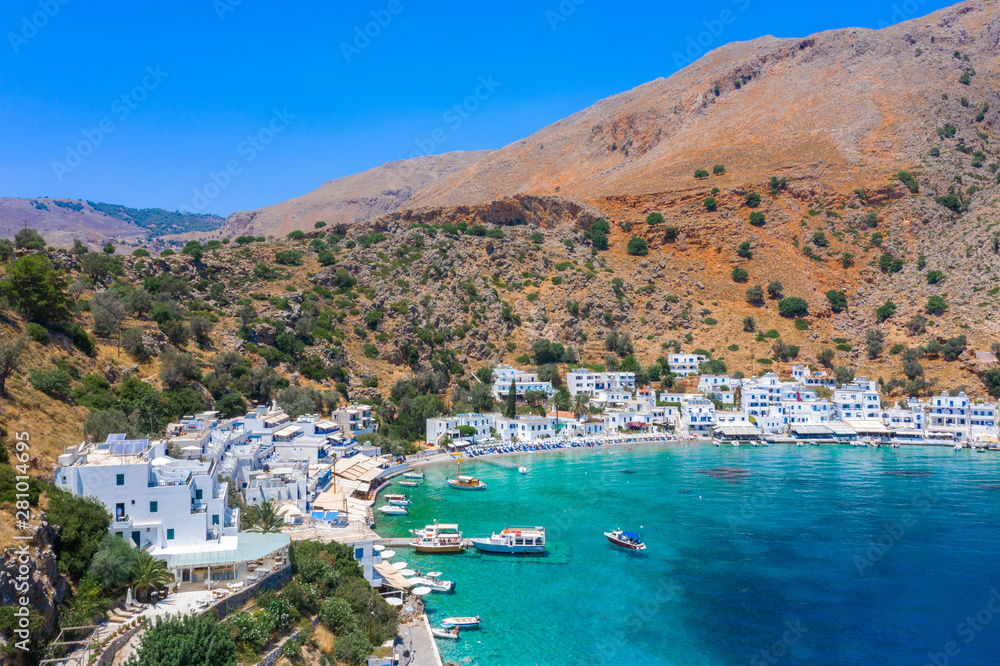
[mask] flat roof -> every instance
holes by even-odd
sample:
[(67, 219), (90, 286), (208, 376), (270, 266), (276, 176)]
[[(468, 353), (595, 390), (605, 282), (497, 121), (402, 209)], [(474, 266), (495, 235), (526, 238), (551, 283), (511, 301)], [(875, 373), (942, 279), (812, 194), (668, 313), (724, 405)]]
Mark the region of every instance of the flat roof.
[(227, 539), (220, 543), (218, 548), (210, 550), (189, 550), (173, 553), (165, 553), (163, 548), (159, 553), (154, 552), (153, 555), (167, 554), (167, 569), (231, 564), (259, 559), (290, 545), (290, 536), (284, 533), (261, 533), (241, 532), (236, 535), (235, 542)]

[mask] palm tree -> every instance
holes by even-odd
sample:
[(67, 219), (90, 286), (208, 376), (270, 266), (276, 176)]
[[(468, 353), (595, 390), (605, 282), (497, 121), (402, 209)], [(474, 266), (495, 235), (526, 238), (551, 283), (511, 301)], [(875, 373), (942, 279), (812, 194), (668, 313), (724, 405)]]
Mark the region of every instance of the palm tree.
[(157, 560), (143, 551), (133, 573), (132, 582), (136, 589), (137, 596), (148, 599), (149, 589), (164, 587), (171, 582), (172, 576), (167, 570), (165, 561)]
[(587, 393), (577, 393), (573, 400), (573, 412), (575, 416), (579, 417), (587, 415), (589, 412), (588, 405), (590, 397)]
[(259, 505), (252, 506), (247, 509), (246, 516), (249, 527), (248, 531), (266, 533), (276, 533), (280, 531), (284, 521), (273, 502), (269, 500), (266, 500)]

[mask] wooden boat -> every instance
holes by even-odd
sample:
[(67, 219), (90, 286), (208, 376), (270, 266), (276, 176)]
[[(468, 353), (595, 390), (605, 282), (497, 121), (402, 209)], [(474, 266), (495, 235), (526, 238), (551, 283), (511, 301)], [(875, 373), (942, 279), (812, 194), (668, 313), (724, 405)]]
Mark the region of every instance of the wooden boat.
[(431, 628), (431, 632), (433, 636), (440, 638), (457, 640), (459, 637), (459, 630), (457, 626), (447, 629), (449, 628)]
[(448, 478), (447, 483), (453, 488), (469, 490), (485, 490), (488, 485), (477, 478), (460, 474), (456, 479)]
[(427, 526), (422, 530), (415, 530), (410, 533), (414, 536), (409, 543), (417, 553), (447, 554), (464, 552), (466, 545), (456, 524), (440, 524), (436, 522), (432, 525)]
[(641, 540), (641, 536), (635, 533), (624, 531), (619, 528), (611, 532), (605, 532), (604, 534), (611, 543), (619, 547), (635, 551), (645, 550), (646, 546)]
[(523, 553), (541, 553), (545, 551), (545, 527), (508, 527), (498, 534), (494, 532), (489, 538), (475, 538), (469, 539), (477, 550), (487, 552), (512, 554)]
[(481, 616), (475, 616), (473, 617), (451, 617), (445, 618), (442, 622), (443, 625), (450, 627), (458, 627), (467, 628), (478, 627), (481, 621)]

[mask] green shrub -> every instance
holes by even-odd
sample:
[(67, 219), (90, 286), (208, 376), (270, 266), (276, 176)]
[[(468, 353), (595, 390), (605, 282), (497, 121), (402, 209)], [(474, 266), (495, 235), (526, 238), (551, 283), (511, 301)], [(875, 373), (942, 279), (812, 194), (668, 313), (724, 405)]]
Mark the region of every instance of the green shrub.
[(657, 212), (653, 212), (646, 216), (646, 221), (647, 225), (658, 225), (663, 223), (664, 219), (661, 213)]
[(71, 379), (68, 373), (61, 368), (56, 367), (48, 370), (36, 369), (30, 372), (30, 382), (34, 388), (52, 397), (59, 399), (64, 399), (69, 396)]
[(755, 192), (751, 192), (746, 194), (745, 199), (747, 207), (755, 208), (759, 206), (761, 201), (761, 195)]
[[(717, 175), (721, 175), (726, 173), (725, 165), (721, 164), (717, 164), (713, 166), (713, 174)], [(718, 96), (718, 89), (717, 91), (718, 86), (716, 86), (716, 93)]]
[(794, 323), (794, 327), (798, 330), (809, 330), (809, 325), (807, 321), (803, 319), (796, 319)]
[(697, 179), (701, 179), (706, 178), (710, 175), (708, 171), (701, 169), (699, 169), (694, 172), (694, 177)]
[(827, 237), (824, 232), (820, 230), (815, 232), (812, 237), (812, 243), (818, 247), (826, 247), (829, 245), (829, 241)]
[(731, 276), (734, 281), (740, 283), (746, 282), (748, 278), (748, 272), (744, 268), (740, 267), (736, 267), (732, 269)]
[(719, 322), (715, 319), (710, 317), (706, 317), (704, 320), (705, 325), (713, 326), (717, 324)]
[(876, 320), (880, 323), (885, 321), (895, 313), (897, 306), (892, 301), (888, 301), (876, 310)]
[(764, 213), (760, 211), (752, 211), (749, 216), (749, 221), (751, 225), (759, 227), (763, 226), (766, 222), (766, 218)]
[(835, 350), (846, 352), (850, 352), (852, 349), (852, 345), (844, 343), (840, 343), (835, 346)]
[(962, 212), (963, 206), (961, 201), (956, 194), (952, 193), (943, 196), (937, 197), (935, 202), (957, 213)]
[(675, 240), (678, 235), (678, 227), (670, 225), (664, 228), (664, 236), (666, 240), (671, 241)]
[(797, 297), (786, 297), (779, 301), (778, 306), (780, 315), (786, 317), (800, 317), (808, 314), (808, 303), (804, 299)]
[(737, 248), (736, 252), (738, 256), (748, 259), (753, 259), (753, 253), (749, 241), (743, 241)]
[(367, 358), (374, 359), (378, 357), (379, 353), (378, 347), (371, 343), (366, 343), (363, 347), (363, 353)]
[(929, 271), (926, 275), (927, 282), (932, 285), (939, 283), (945, 279), (945, 275), (942, 271), (938, 270)]
[(717, 202), (715, 198), (710, 196), (704, 199), (704, 205), (707, 211), (713, 212), (717, 210)]
[(780, 338), (780, 333), (775, 329), (771, 329), (763, 334), (766, 338), (775, 339)]
[(897, 179), (904, 183), (912, 193), (918, 193), (919, 189), (919, 185), (915, 176), (910, 171), (902, 170), (895, 175)]
[(931, 315), (942, 315), (949, 307), (944, 298), (938, 295), (929, 296), (925, 309), (926, 312)]
[(543, 243), (545, 239), (544, 235), (538, 231), (534, 231), (528, 236), (528, 240), (533, 243), (538, 244)]
[(648, 246), (647, 242), (644, 238), (632, 237), (627, 244), (627, 253), (634, 256), (640, 256), (648, 254)]
[(29, 338), (41, 344), (46, 345), (48, 344), (50, 339), (49, 334), (46, 328), (34, 322), (28, 322), (25, 327), (25, 331)]
[(848, 304), (846, 294), (842, 291), (830, 290), (826, 292), (826, 296), (830, 304), (831, 309), (834, 313), (838, 313), (847, 308)]

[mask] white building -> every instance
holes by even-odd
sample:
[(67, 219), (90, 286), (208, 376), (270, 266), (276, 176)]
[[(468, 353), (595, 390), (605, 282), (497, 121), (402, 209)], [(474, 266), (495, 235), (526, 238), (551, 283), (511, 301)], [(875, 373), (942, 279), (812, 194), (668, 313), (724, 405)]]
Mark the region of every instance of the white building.
[(503, 417), (496, 417), (496, 428), (501, 440), (512, 440), (516, 437), (518, 442), (528, 442), (550, 438), (556, 436), (555, 417), (529, 416), (521, 416), (514, 419)]
[(566, 385), (570, 395), (574, 396), (580, 393), (586, 393), (596, 398), (601, 393), (620, 393), (624, 392), (631, 393), (635, 388), (635, 374), (630, 372), (595, 372), (582, 368), (566, 372)]
[(551, 382), (540, 382), (537, 373), (527, 372), (504, 364), (494, 367), (493, 376), (494, 381), (492, 391), (495, 398), (500, 400), (508, 394), (512, 381), (514, 384), (517, 398), (523, 398), (526, 391), (539, 391), (550, 397), (556, 394)]
[[(438, 444), (446, 435), (451, 437), (453, 441), (465, 441), (465, 443), (473, 443), (491, 438), (491, 431), (495, 426), (496, 414), (465, 413), (450, 417), (442, 417), (427, 419), (426, 425), (427, 429), (426, 442)], [(459, 429), (462, 426), (474, 428), (476, 433), (467, 437), (463, 437)]]
[(845, 385), (834, 391), (833, 398), (837, 420), (881, 420), (881, 407), (877, 383), (861, 377), (850, 384)]
[(806, 365), (797, 365), (793, 367), (792, 373), (793, 379), (797, 381), (807, 388), (826, 388), (831, 390), (836, 388), (836, 381), (834, 377), (830, 376), (828, 372), (824, 371), (811, 372)]
[(674, 374), (680, 376), (685, 377), (699, 372), (700, 367), (707, 359), (704, 355), (685, 353), (668, 355), (668, 363), (670, 371)]
[(725, 392), (740, 386), (742, 380), (723, 375), (700, 375), (698, 385), (698, 391), (703, 393), (716, 392)]
[(717, 421), (716, 409), (710, 400), (698, 397), (689, 399), (683, 402), (680, 410), (682, 427), (689, 433), (703, 435), (709, 434)]
[(355, 438), (363, 434), (370, 434), (374, 432), (374, 420), (372, 416), (371, 406), (360, 404), (353, 405), (335, 410), (331, 414), (330, 420), (339, 426), (340, 430), (347, 438)]
[(780, 407), (785, 419), (785, 425), (793, 424), (824, 423), (831, 421), (835, 411), (834, 407), (828, 400), (812, 398), (800, 400), (782, 400)]
[(939, 395), (931, 397), (929, 411), (926, 420), (928, 430), (940, 432), (950, 432), (966, 437), (979, 434), (997, 427), (997, 407), (995, 403), (973, 403), (963, 391), (956, 396), (949, 396), (945, 391)]

